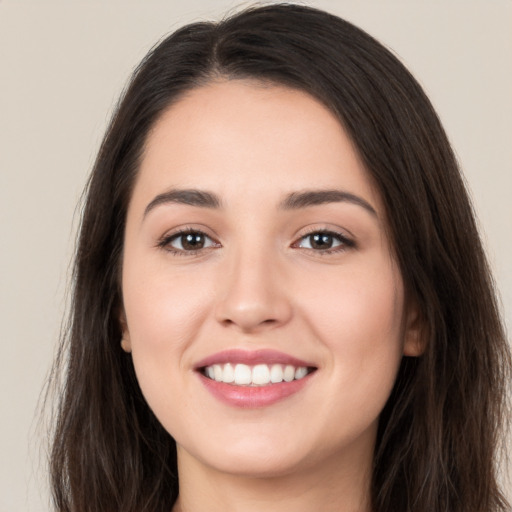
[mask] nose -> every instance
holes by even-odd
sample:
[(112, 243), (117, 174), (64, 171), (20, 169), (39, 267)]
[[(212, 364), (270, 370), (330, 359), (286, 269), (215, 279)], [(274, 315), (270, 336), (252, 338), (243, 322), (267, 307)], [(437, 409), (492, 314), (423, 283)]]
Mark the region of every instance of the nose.
[(290, 300), (289, 289), (286, 284), (286, 273), (276, 260), (272, 261), (272, 255), (246, 251), (245, 253), (234, 256), (226, 265), (225, 272), (220, 278), (215, 315), (218, 322), (227, 327), (233, 327), (245, 333), (258, 332), (284, 325), (292, 318), (292, 305)]

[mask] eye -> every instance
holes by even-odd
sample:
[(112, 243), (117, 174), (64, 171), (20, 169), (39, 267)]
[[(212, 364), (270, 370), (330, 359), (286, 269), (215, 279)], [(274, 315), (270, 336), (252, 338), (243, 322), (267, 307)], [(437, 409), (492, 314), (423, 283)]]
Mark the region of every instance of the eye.
[(203, 232), (196, 230), (186, 230), (166, 236), (159, 242), (159, 246), (173, 253), (191, 253), (212, 247), (217, 247), (220, 245)]
[(354, 247), (355, 243), (342, 234), (329, 231), (321, 231), (323, 230), (310, 233), (300, 238), (293, 246), (299, 248), (304, 248), (318, 252), (329, 253), (338, 252), (350, 247)]

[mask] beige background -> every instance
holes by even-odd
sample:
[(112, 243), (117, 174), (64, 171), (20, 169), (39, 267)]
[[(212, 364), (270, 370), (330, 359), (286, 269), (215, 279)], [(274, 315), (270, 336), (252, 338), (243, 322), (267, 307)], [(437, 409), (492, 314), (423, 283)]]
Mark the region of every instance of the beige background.
[[(38, 427), (36, 405), (55, 347), (64, 308), (68, 265), (73, 245), (75, 208), (113, 105), (130, 71), (160, 37), (187, 22), (214, 17), (244, 3), (227, 0), (147, 1), (46, 1), (0, 0), (0, 338), (1, 342), (0, 377), (1, 418), (0, 453), (0, 512), (36, 512), (49, 510), (41, 448), (42, 429)], [(417, 76), (436, 106), (462, 164), (471, 189), (501, 293), (509, 329), (512, 321), (512, 125), (512, 0), (374, 0), (319, 0), (308, 2), (353, 21), (393, 49)]]

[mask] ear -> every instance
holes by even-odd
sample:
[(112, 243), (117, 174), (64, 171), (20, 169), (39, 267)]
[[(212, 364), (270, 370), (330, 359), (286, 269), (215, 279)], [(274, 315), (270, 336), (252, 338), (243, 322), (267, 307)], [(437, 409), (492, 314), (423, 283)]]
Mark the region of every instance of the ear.
[(426, 348), (426, 330), (424, 327), (424, 321), (416, 301), (407, 308), (405, 319), (404, 334), (403, 356), (418, 357), (422, 355)]
[(122, 334), (121, 342), (120, 343), (123, 350), (127, 353), (131, 353), (132, 350), (130, 337), (125, 314), (124, 308), (120, 314), (119, 320)]

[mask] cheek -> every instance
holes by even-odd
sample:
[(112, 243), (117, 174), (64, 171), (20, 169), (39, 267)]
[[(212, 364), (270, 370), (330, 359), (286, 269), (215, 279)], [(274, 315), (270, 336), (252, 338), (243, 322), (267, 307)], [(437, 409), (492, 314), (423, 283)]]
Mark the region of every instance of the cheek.
[(127, 260), (125, 267), (125, 277), (123, 281), (123, 299), (132, 345), (134, 352), (141, 350), (170, 350), (182, 348), (193, 335), (201, 326), (208, 304), (211, 300), (211, 292), (204, 287), (205, 280), (200, 279), (198, 275), (192, 272), (172, 272), (157, 265), (152, 267), (140, 265), (135, 261)]
[(403, 288), (399, 273), (391, 262), (372, 266), (368, 265), (363, 269), (348, 269), (323, 281), (325, 285), (322, 291), (311, 292), (313, 286), (307, 286), (296, 295), (303, 298), (301, 308), (309, 326), (328, 351), (330, 370), (338, 381), (339, 389), (350, 389), (357, 401), (369, 392), (385, 401), (393, 385), (402, 355), (403, 345), (402, 320), (403, 312)]
[(399, 274), (391, 262), (385, 265), (366, 266), (362, 268), (347, 268), (319, 279), (316, 275), (309, 283), (305, 278), (302, 287), (296, 294), (305, 315), (309, 317), (310, 321), (331, 338), (343, 340), (356, 339), (365, 345), (376, 345), (379, 339), (391, 339), (399, 337), (402, 323), (403, 299), (403, 288)]
[(161, 259), (138, 257), (137, 251), (133, 250), (124, 261), (123, 272), (123, 299), (134, 366), (141, 389), (149, 405), (158, 415), (171, 416), (172, 409), (179, 407), (180, 398), (171, 390), (183, 387), (183, 382), (179, 381), (183, 369), (190, 363), (189, 350), (202, 327), (211, 297), (211, 292), (200, 285), (198, 274), (191, 272), (171, 272)]
[[(172, 273), (158, 265), (143, 265), (133, 258), (125, 260), (123, 284), (123, 298), (132, 352), (132, 356), (138, 382), (148, 404), (169, 431), (173, 431), (173, 423), (168, 421), (174, 417), (173, 411), (188, 407), (183, 397), (187, 395), (189, 382), (183, 379), (183, 369), (190, 363), (189, 350), (203, 325), (211, 293), (203, 287), (202, 292), (198, 292), (200, 284), (198, 278), (192, 277), (190, 273)], [(181, 389), (180, 393), (174, 393), (175, 389)]]

